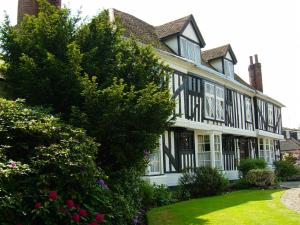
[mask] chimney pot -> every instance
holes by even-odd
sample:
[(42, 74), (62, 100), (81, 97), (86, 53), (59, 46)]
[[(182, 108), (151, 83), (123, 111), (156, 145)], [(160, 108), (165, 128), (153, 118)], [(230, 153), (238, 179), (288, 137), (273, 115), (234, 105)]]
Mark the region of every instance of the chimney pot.
[(254, 57), (250, 56), (250, 65), (253, 65), (253, 58)]
[(258, 63), (258, 55), (256, 54), (254, 55), (255, 59), (255, 63)]

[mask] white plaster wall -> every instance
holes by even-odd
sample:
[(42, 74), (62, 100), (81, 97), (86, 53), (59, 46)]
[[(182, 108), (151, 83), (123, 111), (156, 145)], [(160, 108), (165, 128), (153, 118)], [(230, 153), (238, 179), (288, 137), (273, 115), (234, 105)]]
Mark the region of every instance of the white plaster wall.
[(192, 25), (190, 24), (192, 23), (189, 23), (186, 28), (183, 32), (183, 35), (196, 42), (199, 43), (199, 40), (196, 34)]
[(223, 73), (223, 71), (222, 60), (220, 59), (216, 59), (218, 60), (214, 60), (209, 63), (218, 71), (218, 72)]
[(178, 44), (177, 37), (173, 37), (171, 38), (166, 40), (165, 43), (168, 47), (170, 47), (177, 55), (178, 53)]

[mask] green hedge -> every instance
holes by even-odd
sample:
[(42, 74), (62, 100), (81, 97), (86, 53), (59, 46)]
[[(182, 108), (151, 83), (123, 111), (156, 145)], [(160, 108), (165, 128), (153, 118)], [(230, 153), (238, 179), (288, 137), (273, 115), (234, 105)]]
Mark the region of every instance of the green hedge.
[(245, 177), (250, 170), (255, 169), (265, 169), (266, 167), (266, 163), (264, 159), (254, 158), (256, 159), (247, 158), (249, 159), (242, 159), (239, 164), (238, 169), (242, 176), (243, 177)]

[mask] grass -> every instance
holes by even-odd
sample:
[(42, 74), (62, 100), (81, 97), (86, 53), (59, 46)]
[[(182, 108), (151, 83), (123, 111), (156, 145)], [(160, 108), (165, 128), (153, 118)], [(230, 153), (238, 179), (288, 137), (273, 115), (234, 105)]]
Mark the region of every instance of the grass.
[(196, 199), (182, 202), (150, 210), (147, 215), (149, 223), (149, 225), (300, 225), (300, 214), (288, 209), (280, 202), (280, 198), (284, 191), (282, 190), (244, 190), (230, 193), (218, 196)]

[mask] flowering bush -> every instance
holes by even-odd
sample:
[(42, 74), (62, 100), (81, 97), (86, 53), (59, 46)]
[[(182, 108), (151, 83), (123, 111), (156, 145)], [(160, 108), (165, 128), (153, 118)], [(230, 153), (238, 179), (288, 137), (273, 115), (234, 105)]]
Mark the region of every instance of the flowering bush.
[[(109, 191), (103, 179), (100, 185), (96, 183), (98, 176), (105, 177), (97, 168), (94, 161), (98, 146), (91, 138), (87, 137), (84, 131), (64, 124), (56, 117), (46, 114), (44, 109), (34, 109), (28, 108), (20, 101), (16, 102), (0, 99), (0, 215), (0, 224), (28, 224), (32, 225), (39, 224), (71, 224), (75, 222), (79, 224), (97, 224), (106, 221), (106, 214), (110, 212), (110, 208), (105, 204), (103, 195)], [(112, 216), (107, 216), (108, 225)]]

